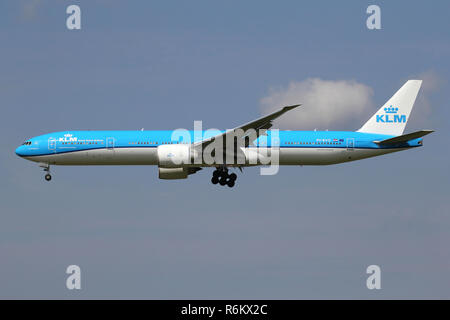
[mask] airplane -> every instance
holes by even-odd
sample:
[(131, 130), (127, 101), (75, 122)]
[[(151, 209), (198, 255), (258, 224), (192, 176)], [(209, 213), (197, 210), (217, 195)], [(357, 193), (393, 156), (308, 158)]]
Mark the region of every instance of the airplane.
[[(356, 132), (346, 131), (310, 131), (270, 130), (273, 121), (285, 113), (301, 105), (286, 106), (277, 111), (230, 130), (185, 131), (180, 134), (176, 130), (162, 131), (65, 131), (41, 135), (27, 140), (14, 151), (18, 156), (37, 163), (46, 171), (45, 180), (50, 181), (52, 177), (50, 171), (50, 165), (156, 165), (158, 169), (160, 179), (184, 179), (202, 169), (208, 167), (215, 168), (210, 182), (224, 186), (233, 187), (237, 178), (235, 173), (228, 173), (232, 169), (241, 169), (245, 167), (265, 164), (267, 159), (276, 154), (277, 165), (330, 165), (363, 159), (415, 148), (423, 145), (423, 137), (434, 130), (422, 130), (406, 134), (403, 133), (423, 80), (409, 80)], [(212, 161), (205, 161), (207, 148), (211, 149)], [(234, 141), (226, 146), (223, 141)], [(245, 133), (236, 136), (237, 132)], [(231, 152), (234, 156), (228, 157)]]

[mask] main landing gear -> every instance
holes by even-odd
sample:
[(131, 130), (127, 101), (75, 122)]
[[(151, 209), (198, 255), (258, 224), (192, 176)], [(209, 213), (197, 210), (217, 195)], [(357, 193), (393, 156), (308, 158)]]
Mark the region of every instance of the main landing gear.
[(235, 185), (235, 182), (238, 176), (234, 173), (228, 174), (228, 169), (225, 167), (221, 167), (223, 168), (218, 168), (213, 172), (213, 176), (211, 180), (212, 184), (219, 184), (223, 186), (226, 185), (231, 188)]
[(43, 163), (38, 165), (43, 168), (44, 172), (47, 172), (44, 177), (46, 181), (50, 181), (52, 178), (52, 177), (50, 173), (50, 166), (49, 164), (45, 164)]

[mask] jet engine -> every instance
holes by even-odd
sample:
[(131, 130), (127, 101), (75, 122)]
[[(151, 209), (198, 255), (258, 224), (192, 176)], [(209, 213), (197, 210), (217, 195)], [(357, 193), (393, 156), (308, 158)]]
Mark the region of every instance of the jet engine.
[(169, 144), (165, 145), (161, 145), (157, 147), (158, 165), (161, 168), (177, 168), (184, 167), (191, 163), (190, 145), (180, 144)]
[(159, 170), (158, 168), (159, 178), (162, 179), (186, 179), (190, 175), (202, 169), (199, 167), (188, 166), (193, 163), (193, 156), (195, 153), (191, 150), (190, 145), (178, 144), (168, 144), (166, 145), (161, 145), (157, 147), (158, 164)]

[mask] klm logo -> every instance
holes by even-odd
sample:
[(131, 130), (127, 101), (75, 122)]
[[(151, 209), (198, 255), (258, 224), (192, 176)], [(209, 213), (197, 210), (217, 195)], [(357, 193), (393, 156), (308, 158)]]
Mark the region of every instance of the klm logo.
[(398, 110), (398, 107), (393, 107), (392, 106), (384, 108), (385, 114), (377, 115), (376, 116), (376, 122), (387, 123), (406, 123), (406, 115), (399, 115), (397, 114)]
[(64, 137), (61, 137), (57, 140), (60, 142), (76, 142), (78, 140), (77, 137), (73, 137), (73, 135), (69, 133), (68, 134), (64, 134)]

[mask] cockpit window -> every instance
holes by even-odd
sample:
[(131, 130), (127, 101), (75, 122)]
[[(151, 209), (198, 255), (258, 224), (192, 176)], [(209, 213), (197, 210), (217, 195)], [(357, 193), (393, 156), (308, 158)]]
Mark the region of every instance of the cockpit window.
[(31, 145), (31, 141), (27, 141), (22, 144), (24, 145)]

